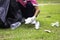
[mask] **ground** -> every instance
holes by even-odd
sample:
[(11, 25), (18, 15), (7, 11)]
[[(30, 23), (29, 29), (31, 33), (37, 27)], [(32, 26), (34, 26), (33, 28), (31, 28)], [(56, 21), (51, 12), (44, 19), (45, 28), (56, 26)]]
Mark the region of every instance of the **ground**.
[[(60, 40), (60, 26), (58, 27), (54, 27), (56, 26), (52, 27), (51, 24), (52, 23), (57, 21), (60, 22), (60, 4), (59, 3), (55, 5), (50, 4), (46, 3), (49, 5), (43, 5), (39, 6), (39, 8), (41, 11), (38, 16), (36, 20), (38, 20), (39, 21), (41, 25), (40, 24), (40, 28), (41, 29), (37, 30), (33, 27), (35, 26), (30, 24), (28, 25), (22, 24), (20, 27), (14, 30), (8, 29), (0, 29), (0, 40)], [(51, 33), (48, 33), (43, 30), (51, 30)], [(43, 4), (44, 4), (44, 3), (43, 2)]]

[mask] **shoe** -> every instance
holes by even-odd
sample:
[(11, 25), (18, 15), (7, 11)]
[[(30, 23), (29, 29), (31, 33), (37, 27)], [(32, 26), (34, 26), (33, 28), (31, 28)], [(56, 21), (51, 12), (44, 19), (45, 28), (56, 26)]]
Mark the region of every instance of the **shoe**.
[(38, 23), (37, 21), (35, 24), (35, 29), (39, 29), (40, 25), (39, 21)]
[(21, 25), (21, 23), (20, 22), (16, 22), (16, 23), (11, 24), (10, 28), (11, 26), (11, 29), (15, 29)]

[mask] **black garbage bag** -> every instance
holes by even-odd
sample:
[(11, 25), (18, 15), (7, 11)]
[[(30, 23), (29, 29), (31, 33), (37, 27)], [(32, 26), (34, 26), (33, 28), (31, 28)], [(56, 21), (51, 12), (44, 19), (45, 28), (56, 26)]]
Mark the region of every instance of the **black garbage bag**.
[[(0, 7), (0, 16), (1, 24), (5, 26), (2, 27), (9, 28), (11, 24), (19, 21), (20, 23), (22, 19), (22, 17), (21, 12), (17, 3), (16, 0), (3, 0), (0, 4), (1, 4)], [(3, 7), (3, 8), (2, 9), (2, 7)]]
[[(6, 16), (8, 11), (10, 0), (0, 0), (0, 24), (3, 25), (5, 24), (6, 20)], [(0, 27), (1, 27), (1, 26), (0, 25)]]

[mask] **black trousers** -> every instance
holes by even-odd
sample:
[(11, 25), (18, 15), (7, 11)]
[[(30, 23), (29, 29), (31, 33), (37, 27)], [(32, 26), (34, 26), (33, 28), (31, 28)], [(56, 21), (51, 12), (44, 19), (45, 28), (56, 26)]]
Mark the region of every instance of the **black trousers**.
[(32, 17), (34, 14), (36, 10), (32, 3), (29, 1), (28, 1), (26, 5), (26, 6), (25, 8), (22, 4), (21, 6), (21, 3), (18, 3), (19, 6), (21, 10), (23, 18), (24, 17), (25, 18)]

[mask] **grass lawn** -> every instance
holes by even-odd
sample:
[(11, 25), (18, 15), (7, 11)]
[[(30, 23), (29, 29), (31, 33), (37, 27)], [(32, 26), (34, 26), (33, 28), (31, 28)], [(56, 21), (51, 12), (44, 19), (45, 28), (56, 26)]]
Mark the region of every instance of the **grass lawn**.
[(60, 3), (60, 0), (38, 0), (39, 3)]
[[(40, 28), (41, 29), (37, 30), (33, 27), (35, 26), (30, 24), (28, 25), (22, 24), (20, 27), (14, 30), (8, 29), (0, 29), (0, 40), (60, 40), (60, 26), (58, 27), (52, 27), (50, 24), (53, 22), (59, 21), (60, 23), (60, 4), (58, 5), (44, 5), (39, 7), (41, 11), (42, 12), (38, 15), (37, 19), (41, 24)], [(47, 30), (45, 29), (50, 30), (51, 30), (51, 33), (48, 33), (43, 30)], [(49, 16), (51, 17), (48, 17)]]

